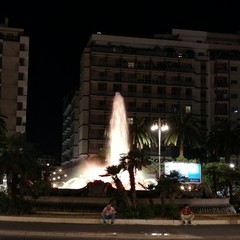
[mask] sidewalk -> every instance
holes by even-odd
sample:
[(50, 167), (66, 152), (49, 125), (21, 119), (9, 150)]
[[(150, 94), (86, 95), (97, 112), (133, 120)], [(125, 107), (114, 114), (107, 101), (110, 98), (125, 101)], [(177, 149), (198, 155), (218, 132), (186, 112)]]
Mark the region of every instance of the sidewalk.
[[(39, 213), (30, 215), (20, 216), (0, 216), (0, 221), (10, 221), (29, 222), (33, 222), (66, 223), (89, 224), (101, 224), (102, 222), (99, 214), (99, 218), (94, 214), (65, 213), (60, 212), (56, 213), (56, 212), (52, 213), (50, 212), (46, 213), (40, 212)], [(240, 224), (240, 214), (196, 214), (195, 218), (193, 221), (193, 225), (211, 225)], [(135, 225), (181, 225), (181, 221), (179, 220), (162, 219), (158, 218), (150, 219), (120, 219), (116, 218), (115, 224), (128, 225), (134, 224)]]

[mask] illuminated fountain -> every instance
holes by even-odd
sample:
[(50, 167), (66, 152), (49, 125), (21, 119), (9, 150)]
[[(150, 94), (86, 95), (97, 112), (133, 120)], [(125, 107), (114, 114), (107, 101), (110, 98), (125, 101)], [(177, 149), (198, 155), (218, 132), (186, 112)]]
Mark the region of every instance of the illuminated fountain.
[(126, 113), (124, 100), (120, 93), (116, 92), (113, 103), (112, 113), (110, 121), (110, 125), (108, 147), (107, 161), (110, 166), (113, 165), (118, 165), (119, 163), (119, 159), (121, 154), (127, 154), (129, 151), (129, 136), (128, 123)]
[[(116, 93), (113, 99), (112, 112), (110, 120), (109, 130), (108, 137), (108, 151), (105, 164), (99, 164), (99, 161), (92, 156), (82, 161), (82, 159), (78, 171), (72, 179), (63, 184), (62, 188), (77, 189), (85, 187), (89, 182), (93, 182), (95, 180), (100, 180), (104, 182), (110, 182), (114, 187), (114, 184), (111, 177), (102, 177), (100, 176), (106, 174), (105, 170), (107, 166), (118, 165), (121, 154), (127, 154), (129, 151), (129, 134), (128, 123), (125, 106), (124, 100), (120, 93), (116, 92)], [(143, 172), (136, 172), (136, 183), (139, 182), (146, 186), (150, 183), (152, 183), (156, 180), (148, 179), (143, 176)], [(129, 178), (128, 173), (129, 172), (125, 171), (121, 173), (119, 177), (127, 190), (129, 188)], [(143, 189), (140, 185), (135, 187), (137, 188)]]

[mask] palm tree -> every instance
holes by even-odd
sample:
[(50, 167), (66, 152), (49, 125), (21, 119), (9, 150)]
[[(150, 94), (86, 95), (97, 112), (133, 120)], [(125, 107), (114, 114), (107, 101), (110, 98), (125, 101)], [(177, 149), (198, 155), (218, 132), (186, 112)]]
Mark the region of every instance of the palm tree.
[(140, 119), (135, 118), (133, 122), (129, 127), (130, 150), (128, 154), (126, 155), (121, 156), (120, 161), (121, 161), (120, 165), (121, 165), (123, 170), (127, 170), (129, 174), (130, 188), (132, 204), (133, 208), (137, 207), (136, 206), (136, 201), (137, 197), (136, 194), (135, 175), (137, 170), (140, 171), (144, 167), (151, 164), (151, 163), (148, 157), (146, 157), (144, 151), (142, 151), (145, 147), (149, 147), (149, 148), (154, 145), (157, 146), (157, 142), (156, 139), (151, 132), (149, 128), (149, 124), (147, 120), (144, 117)]
[(149, 128), (149, 122), (143, 117), (144, 118), (134, 120), (133, 124), (130, 125), (129, 129), (130, 139), (131, 149), (142, 149), (146, 146), (150, 148), (150, 147), (155, 146), (159, 146), (155, 137), (152, 133)]
[(170, 174), (166, 175), (166, 174), (162, 176), (162, 177), (158, 179), (158, 183), (156, 187), (156, 190), (160, 192), (160, 196), (161, 202), (163, 205), (166, 203), (166, 199), (169, 195), (169, 197), (172, 204), (177, 195), (180, 191), (180, 181), (181, 177), (178, 171), (171, 171)]
[(225, 157), (225, 161), (226, 163), (230, 163), (230, 159), (231, 155), (239, 155), (240, 151), (240, 121), (239, 119), (235, 121), (227, 120), (220, 121), (214, 124), (211, 129), (209, 135), (207, 136), (206, 147), (211, 155), (215, 155), (219, 158), (221, 157)]
[(118, 176), (118, 175), (121, 171), (122, 170), (122, 166), (121, 165), (115, 166), (117, 165), (111, 165), (113, 166), (108, 166), (106, 169), (107, 174), (103, 175), (106, 176), (111, 176), (117, 189), (120, 196), (123, 202), (126, 207), (130, 207), (131, 206), (131, 202), (128, 196), (127, 192)]
[(145, 146), (150, 147), (153, 145), (157, 145), (157, 142), (155, 138), (152, 134), (149, 128), (149, 125), (145, 118), (140, 119), (135, 119), (129, 128), (130, 142), (130, 151), (125, 155), (120, 156), (120, 164), (117, 166), (111, 166), (107, 168), (107, 172), (111, 175), (119, 192), (125, 194), (125, 193), (120, 185), (122, 184), (120, 180), (117, 175), (121, 170), (127, 170), (129, 174), (130, 188), (132, 204), (133, 208), (137, 207), (136, 206), (136, 196), (135, 175), (137, 170), (142, 170), (142, 168), (147, 166), (147, 165), (151, 164), (150, 160), (146, 157), (144, 152), (142, 150)]
[(202, 141), (200, 129), (199, 120), (194, 114), (181, 111), (178, 115), (174, 115), (167, 120), (169, 126), (169, 130), (166, 133), (164, 142), (167, 146), (172, 144), (176, 146), (179, 146), (179, 157), (184, 157), (184, 147), (187, 146), (197, 147), (200, 146), (201, 141)]
[(140, 150), (136, 149), (137, 150), (130, 150), (130, 152), (126, 155), (121, 156), (120, 161), (120, 166), (123, 170), (127, 170), (129, 174), (130, 188), (132, 204), (132, 206), (135, 210), (136, 206), (136, 201), (137, 197), (136, 194), (136, 190), (135, 175), (137, 170), (140, 171), (144, 167), (151, 164), (151, 163), (148, 157), (146, 157), (144, 152)]

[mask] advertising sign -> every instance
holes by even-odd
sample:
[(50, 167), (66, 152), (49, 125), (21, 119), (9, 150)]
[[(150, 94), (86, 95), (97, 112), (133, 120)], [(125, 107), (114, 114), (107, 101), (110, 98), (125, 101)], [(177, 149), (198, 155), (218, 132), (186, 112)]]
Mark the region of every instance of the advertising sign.
[(188, 183), (197, 183), (197, 184), (201, 183), (201, 164), (197, 163), (176, 162), (175, 162), (165, 162), (164, 165), (165, 165), (164, 172), (165, 174), (169, 175), (171, 171), (175, 171), (179, 172), (183, 182)]

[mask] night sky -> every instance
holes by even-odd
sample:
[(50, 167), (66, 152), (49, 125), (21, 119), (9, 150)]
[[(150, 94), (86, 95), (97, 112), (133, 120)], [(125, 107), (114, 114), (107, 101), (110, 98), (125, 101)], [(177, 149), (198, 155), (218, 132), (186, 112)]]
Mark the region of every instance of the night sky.
[(76, 87), (79, 80), (80, 55), (91, 34), (99, 31), (108, 34), (128, 34), (139, 36), (148, 36), (155, 33), (168, 33), (174, 28), (229, 33), (235, 33), (240, 30), (239, 9), (236, 5), (236, 1), (217, 1), (213, 0), (205, 1), (184, 0), (168, 1), (151, 0), (145, 1), (86, 1), (55, 1), (13, 1), (9, 0), (0, 4), (0, 17), (9, 16), (9, 27), (16, 27), (25, 29), (25, 34), (30, 37), (29, 75), (27, 126), (27, 135), (29, 140), (35, 144), (39, 145), (44, 154), (58, 155), (61, 151), (62, 98), (67, 92)]

